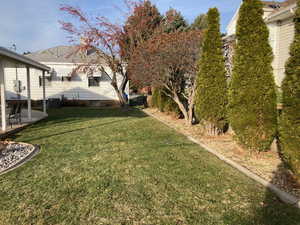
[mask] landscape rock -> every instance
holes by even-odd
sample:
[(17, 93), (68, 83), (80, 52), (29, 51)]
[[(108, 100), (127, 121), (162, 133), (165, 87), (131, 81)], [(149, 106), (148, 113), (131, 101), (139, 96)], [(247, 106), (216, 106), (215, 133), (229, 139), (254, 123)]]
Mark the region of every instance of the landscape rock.
[(0, 173), (13, 167), (19, 163), (31, 154), (35, 149), (34, 145), (24, 143), (8, 142), (0, 142), (1, 147), (0, 152)]

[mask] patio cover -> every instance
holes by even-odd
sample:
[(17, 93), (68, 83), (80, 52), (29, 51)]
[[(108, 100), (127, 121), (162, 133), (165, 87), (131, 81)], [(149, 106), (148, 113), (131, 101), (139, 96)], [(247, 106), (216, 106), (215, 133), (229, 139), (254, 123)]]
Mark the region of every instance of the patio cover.
[(31, 99), (30, 76), (30, 68), (34, 68), (42, 71), (43, 73), (43, 111), (46, 115), (46, 106), (45, 83), (45, 72), (49, 72), (51, 68), (47, 66), (29, 58), (25, 56), (16, 53), (5, 48), (0, 46), (0, 78), (1, 100), (1, 104), (2, 126), (2, 131), (6, 131), (7, 122), (6, 119), (6, 101), (5, 78), (5, 73), (4, 66), (5, 68), (4, 60), (16, 62), (25, 66), (26, 67), (27, 75), (27, 92), (28, 116), (29, 122), (31, 119)]

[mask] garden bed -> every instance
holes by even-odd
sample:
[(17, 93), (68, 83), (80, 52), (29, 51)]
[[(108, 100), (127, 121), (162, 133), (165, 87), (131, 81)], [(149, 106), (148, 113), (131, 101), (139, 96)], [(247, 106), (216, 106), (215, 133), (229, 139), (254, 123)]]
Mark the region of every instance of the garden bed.
[(37, 146), (25, 143), (17, 142), (11, 142), (3, 141), (5, 142), (0, 142), (0, 174), (4, 173), (16, 168), (31, 159), (39, 150)]
[(159, 111), (153, 108), (148, 108), (143, 110), (149, 114), (159, 118), (164, 122), (178, 131), (193, 138), (209, 147), (214, 149), (224, 156), (239, 164), (265, 180), (275, 185), (281, 189), (299, 198), (300, 196), (300, 184), (296, 180), (288, 169), (284, 167), (277, 151), (262, 152), (250, 152), (243, 148), (235, 142), (233, 136), (229, 134), (218, 136), (209, 136), (204, 134), (201, 125), (187, 126), (184, 120), (180, 120), (171, 115)]

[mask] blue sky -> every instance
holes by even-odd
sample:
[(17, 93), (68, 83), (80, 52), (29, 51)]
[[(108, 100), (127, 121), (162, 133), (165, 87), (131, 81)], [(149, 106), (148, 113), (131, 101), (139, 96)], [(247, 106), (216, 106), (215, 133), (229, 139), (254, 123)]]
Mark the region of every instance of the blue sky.
[[(61, 12), (58, 7), (62, 4), (67, 4), (79, 7), (85, 12), (90, 15), (104, 15), (115, 21), (122, 22), (123, 17), (121, 11), (117, 10), (116, 7), (122, 7), (123, 0), (6, 0), (1, 4), (0, 13), (0, 26), (1, 30), (0, 41), (0, 46), (9, 47), (16, 43), (18, 53), (26, 51), (36, 51), (64, 44), (68, 44), (67, 34), (62, 31), (58, 22), (60, 20), (68, 21), (70, 18)], [(207, 11), (210, 7), (216, 7), (220, 10), (222, 30), (224, 33), (226, 27), (242, 0), (151, 0), (157, 6), (162, 14), (171, 7), (179, 10), (188, 21), (192, 22), (196, 16)]]

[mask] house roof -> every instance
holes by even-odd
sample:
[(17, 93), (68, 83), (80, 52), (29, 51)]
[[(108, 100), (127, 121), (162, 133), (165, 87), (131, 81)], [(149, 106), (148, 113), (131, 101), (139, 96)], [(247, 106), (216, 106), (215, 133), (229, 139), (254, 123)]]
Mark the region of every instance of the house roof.
[[(85, 58), (85, 54), (81, 51), (79, 50), (78, 46), (59, 46), (51, 48), (44, 50), (43, 50), (28, 54), (26, 56), (34, 60), (41, 62), (56, 63), (54, 62), (61, 63), (82, 63), (86, 62)], [(89, 51), (91, 52), (87, 52), (88, 58), (92, 59), (96, 57), (96, 53), (93, 51)]]
[(263, 2), (265, 8), (269, 8), (276, 9), (281, 7), (284, 2), (272, 1), (262, 1), (262, 4)]
[(46, 71), (50, 71), (50, 69), (49, 67), (34, 60), (25, 56), (18, 54), (17, 53), (7, 49), (3, 47), (0, 47), (0, 57), (1, 57), (16, 61), (25, 65), (31, 67), (41, 70)]
[(296, 3), (297, 0), (287, 0), (283, 2), (269, 1), (263, 1), (264, 5), (274, 9), (274, 12), (272, 14), (276, 13), (276, 12), (284, 10), (288, 7)]
[(267, 7), (272, 8), (276, 10), (279, 10), (283, 8), (291, 5), (296, 3), (297, 0), (286, 0), (282, 2), (274, 1), (262, 1), (262, 2), (266, 8)]
[(296, 0), (286, 0), (286, 1), (282, 3), (282, 7), (286, 7), (290, 5), (294, 4), (298, 1)]
[(290, 10), (292, 9), (297, 6), (296, 5), (297, 0), (286, 0), (286, 1), (281, 3), (281, 7), (275, 10), (266, 18), (266, 22), (270, 22), (278, 20), (280, 20), (288, 18), (293, 17), (293, 12)]
[[(264, 5), (264, 10), (265, 12), (269, 12), (265, 18), (264, 18), (267, 23), (276, 22), (276, 21), (288, 19), (293, 17), (295, 9), (297, 6), (296, 4), (297, 0), (286, 0), (282, 2), (274, 1), (261, 1)], [(235, 14), (228, 25), (227, 28), (228, 35), (234, 35), (235, 31), (232, 27), (236, 27), (236, 22), (238, 17), (239, 9), (241, 8), (238, 8)], [(225, 37), (228, 38), (228, 37), (229, 36)]]

